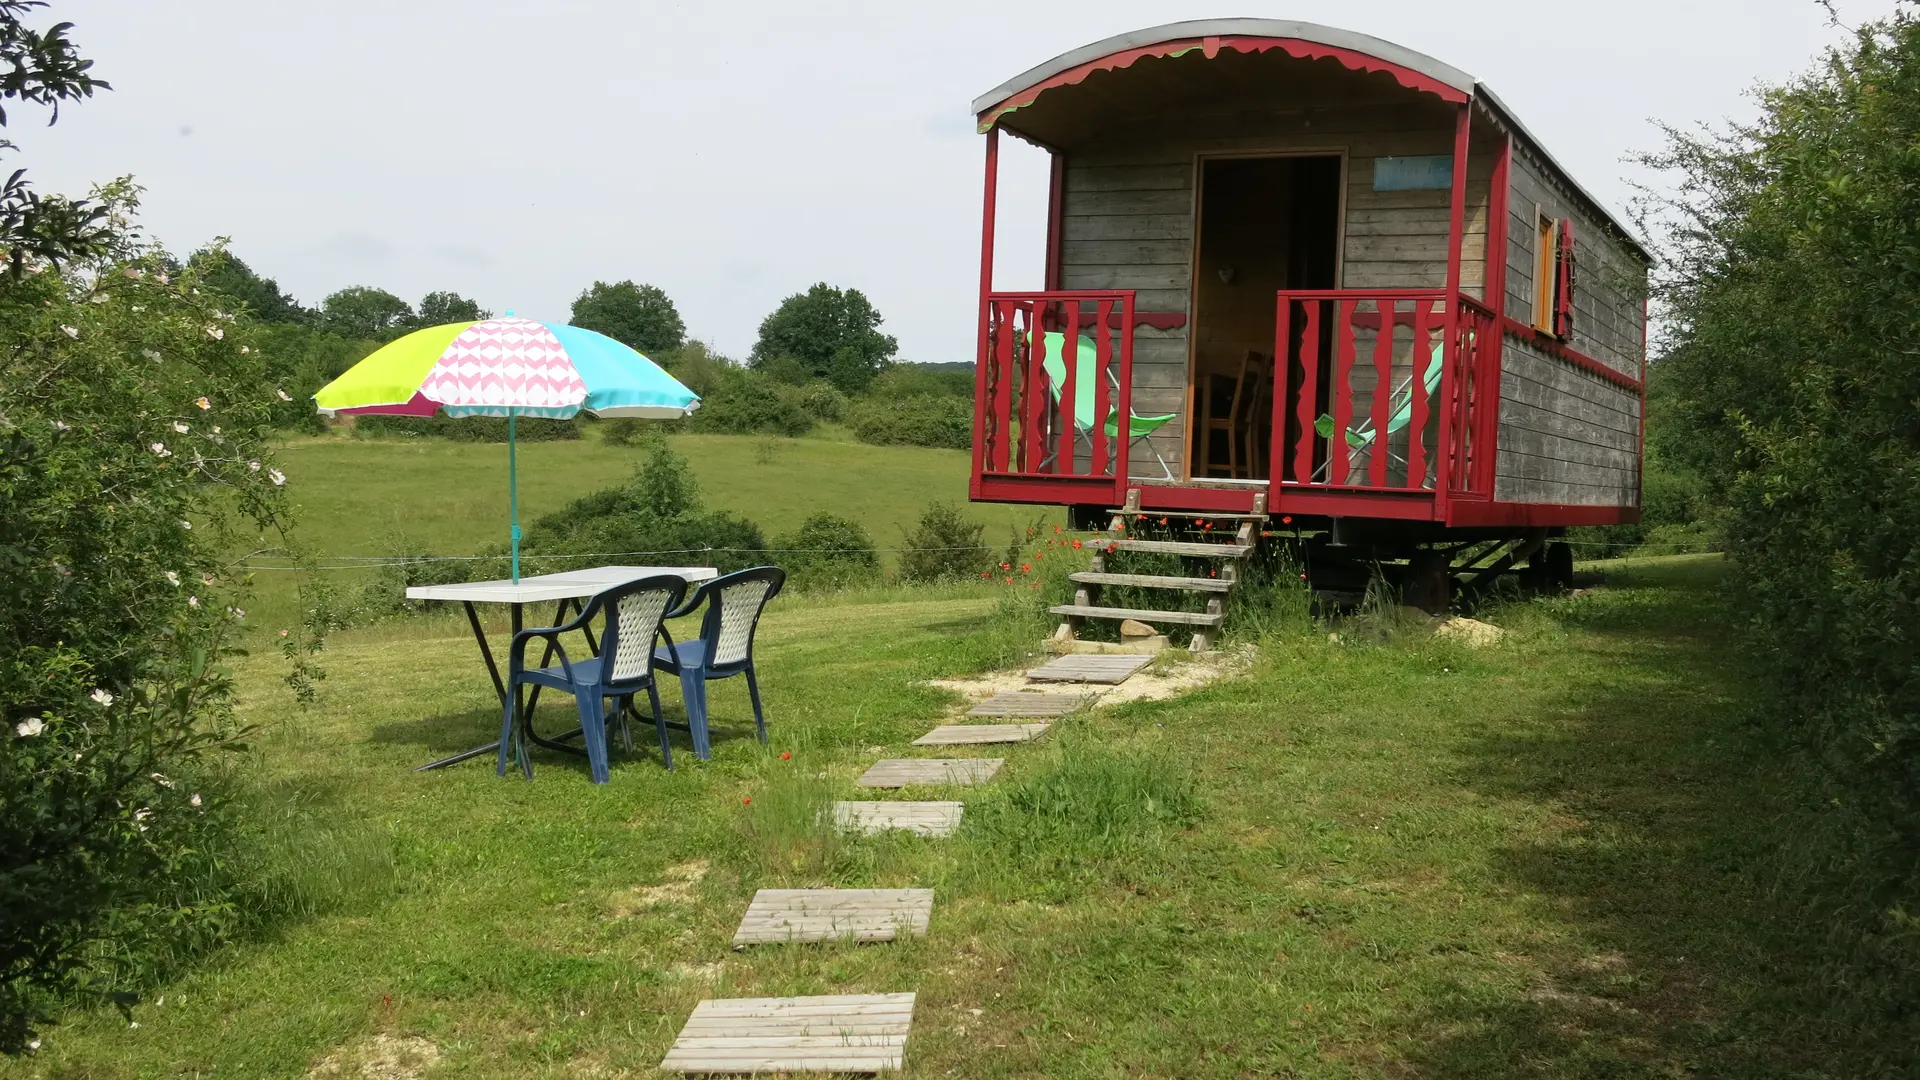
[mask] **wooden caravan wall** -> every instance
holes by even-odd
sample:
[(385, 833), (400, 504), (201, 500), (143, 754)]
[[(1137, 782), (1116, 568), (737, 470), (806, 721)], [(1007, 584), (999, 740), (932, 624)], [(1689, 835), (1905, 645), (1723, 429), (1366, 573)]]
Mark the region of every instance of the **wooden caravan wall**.
[[(1443, 288), (1446, 283), (1450, 191), (1373, 191), (1373, 160), (1383, 156), (1449, 155), (1453, 152), (1454, 107), (1434, 103), (1321, 109), (1281, 108), (1203, 112), (1156, 125), (1127, 125), (1068, 152), (1064, 177), (1060, 288), (1069, 289), (1137, 289), (1138, 311), (1192, 313), (1189, 308), (1195, 252), (1195, 197), (1200, 156), (1285, 152), (1345, 155), (1346, 171), (1339, 288)], [(1142, 327), (1135, 336), (1133, 409), (1142, 416), (1186, 411), (1190, 340), (1186, 328), (1164, 331)], [(1476, 152), (1470, 158), (1463, 282), (1468, 293), (1479, 296), (1483, 286), (1493, 134), (1475, 128)], [(1180, 475), (1187, 442), (1185, 418), (1160, 428), (1154, 446)], [(1162, 475), (1152, 456), (1136, 446), (1131, 465), (1141, 479)]]
[[(1639, 506), (1641, 402), (1639, 393), (1576, 367), (1519, 335), (1507, 335), (1503, 348), (1495, 498), (1502, 501), (1574, 505)], [(1512, 162), (1506, 301), (1506, 315), (1526, 325), (1534, 322), (1537, 213), (1574, 222), (1577, 279), (1572, 349), (1634, 379), (1642, 378), (1645, 263), (1541, 163), (1517, 139)]]
[(1525, 338), (1509, 334), (1503, 343), (1498, 441), (1494, 495), (1497, 501), (1590, 506), (1638, 506), (1639, 500), (1641, 399), (1638, 393), (1551, 355)]
[(1535, 207), (1550, 220), (1571, 219), (1575, 227), (1576, 273), (1574, 333), (1571, 348), (1636, 379), (1642, 375), (1643, 299), (1646, 293), (1646, 265), (1599, 218), (1551, 178), (1554, 172), (1533, 158), (1516, 136), (1510, 176), (1506, 315), (1530, 326), (1534, 322), (1535, 268), (1537, 237)]

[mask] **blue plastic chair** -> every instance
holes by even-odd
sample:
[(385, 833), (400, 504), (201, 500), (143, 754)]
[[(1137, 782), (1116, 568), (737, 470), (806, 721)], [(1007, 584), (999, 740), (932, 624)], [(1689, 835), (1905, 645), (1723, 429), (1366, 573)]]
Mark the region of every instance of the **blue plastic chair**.
[(699, 639), (676, 644), (664, 626), (661, 631), (668, 644), (654, 650), (653, 667), (679, 676), (695, 755), (702, 760), (710, 758), (710, 737), (707, 715), (707, 682), (745, 674), (760, 742), (768, 739), (753, 657), (754, 635), (761, 612), (782, 587), (786, 574), (779, 567), (763, 566), (724, 575), (701, 584), (682, 607), (666, 616), (670, 619), (684, 617), (707, 604)]
[[(575, 695), (593, 783), (607, 783), (609, 776), (605, 697), (620, 699), (615, 714), (626, 750), (632, 751), (625, 716), (634, 695), (644, 690), (649, 697), (665, 767), (672, 769), (667, 727), (653, 674), (652, 651), (668, 614), (685, 596), (687, 581), (678, 575), (657, 575), (614, 587), (593, 596), (577, 618), (561, 626), (523, 630), (512, 639), (497, 774), (505, 776), (512, 751), (528, 779), (533, 775), (527, 742), (533, 738), (529, 720), (520, 716), (520, 686), (547, 687)], [(573, 662), (558, 638), (564, 633), (583, 629), (592, 643), (592, 624), (596, 617), (605, 617), (597, 655), (581, 662)], [(530, 669), (525, 666), (526, 645), (535, 639), (545, 640), (560, 659), (560, 665)]]

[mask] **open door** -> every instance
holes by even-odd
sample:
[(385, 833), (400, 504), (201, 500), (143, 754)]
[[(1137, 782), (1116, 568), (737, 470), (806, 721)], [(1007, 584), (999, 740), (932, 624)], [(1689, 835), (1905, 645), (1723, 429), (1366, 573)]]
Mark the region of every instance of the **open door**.
[(1343, 161), (1338, 154), (1203, 158), (1200, 165), (1199, 208), (1189, 369), (1189, 476), (1193, 480), (1264, 481), (1270, 476), (1271, 415), (1275, 373), (1276, 293), (1282, 289), (1336, 288)]

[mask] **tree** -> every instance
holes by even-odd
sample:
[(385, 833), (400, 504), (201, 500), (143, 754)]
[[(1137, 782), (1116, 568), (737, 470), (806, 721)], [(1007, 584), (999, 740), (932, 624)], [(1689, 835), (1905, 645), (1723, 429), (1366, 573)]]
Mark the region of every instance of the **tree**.
[(859, 289), (839, 289), (820, 282), (804, 293), (788, 297), (760, 325), (759, 338), (748, 362), (755, 368), (777, 367), (783, 357), (799, 361), (810, 376), (829, 380), (846, 394), (862, 392), (897, 352), (897, 339), (878, 330), (883, 318)]
[(604, 334), (650, 356), (680, 348), (685, 343), (685, 325), (674, 304), (664, 291), (652, 285), (643, 285), (627, 280), (612, 284), (596, 281), (573, 302), (570, 321), (572, 325)]
[(384, 290), (365, 286), (353, 286), (338, 291), (326, 297), (321, 304), (320, 325), (327, 331), (344, 337), (374, 340), (387, 340), (410, 328), (414, 317), (414, 311), (404, 300)]
[[(0, 187), (0, 244), (13, 276), (18, 277), (34, 259), (55, 264), (100, 253), (113, 236), (106, 204), (96, 200), (73, 200), (58, 196), (41, 197), (23, 178), (25, 170), (16, 170)], [(51, 123), (57, 121), (60, 102), (91, 97), (96, 90), (112, 89), (109, 84), (90, 75), (93, 61), (82, 58), (66, 35), (73, 25), (62, 21), (42, 32), (24, 26), (23, 16), (47, 5), (41, 0), (0, 0), (0, 101), (23, 101), (52, 107)], [(0, 139), (0, 150), (15, 149), (13, 142)], [(4, 107), (0, 107), (0, 127), (9, 121)]]
[(276, 280), (259, 276), (250, 266), (226, 249), (221, 242), (194, 252), (187, 262), (196, 269), (205, 285), (243, 305), (250, 316), (258, 322), (280, 324), (306, 324), (312, 320), (314, 314), (280, 289)]
[(481, 321), (492, 317), (492, 312), (483, 309), (474, 301), (449, 291), (434, 291), (425, 295), (419, 305), (416, 313), (409, 322), (410, 328), (422, 328), (460, 322)]

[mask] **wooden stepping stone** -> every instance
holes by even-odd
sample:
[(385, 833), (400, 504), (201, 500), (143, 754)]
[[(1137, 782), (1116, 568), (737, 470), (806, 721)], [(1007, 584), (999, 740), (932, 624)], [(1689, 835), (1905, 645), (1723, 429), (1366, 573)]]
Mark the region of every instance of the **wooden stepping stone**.
[(897, 788), (919, 785), (970, 785), (987, 781), (1004, 765), (1004, 758), (971, 758), (967, 759), (886, 759), (875, 762), (857, 781), (860, 786), (872, 788)]
[(975, 705), (966, 715), (980, 717), (1020, 717), (1047, 718), (1064, 716), (1084, 706), (1087, 702), (1085, 695), (1071, 694), (1049, 694), (1018, 692), (1001, 692)]
[(814, 942), (850, 938), (857, 942), (893, 941), (900, 929), (917, 936), (926, 934), (933, 901), (932, 889), (762, 889), (757, 892), (731, 942), (735, 948), (758, 943)]
[(918, 802), (896, 801), (842, 801), (835, 804), (835, 823), (841, 830), (873, 834), (893, 830), (903, 830), (926, 836), (945, 836), (952, 833), (961, 820), (965, 804), (957, 801), (934, 801)]
[(939, 726), (916, 740), (913, 745), (925, 746), (1006, 743), (1028, 741), (1044, 733), (1050, 725), (1042, 723), (1023, 724), (960, 724)]
[(1146, 655), (1116, 655), (1079, 654), (1061, 656), (1027, 673), (1029, 680), (1117, 685), (1151, 662), (1154, 657)]
[(684, 1073), (877, 1072), (901, 1070), (915, 1002), (914, 992), (893, 994), (709, 1000), (699, 1002), (659, 1068)]

